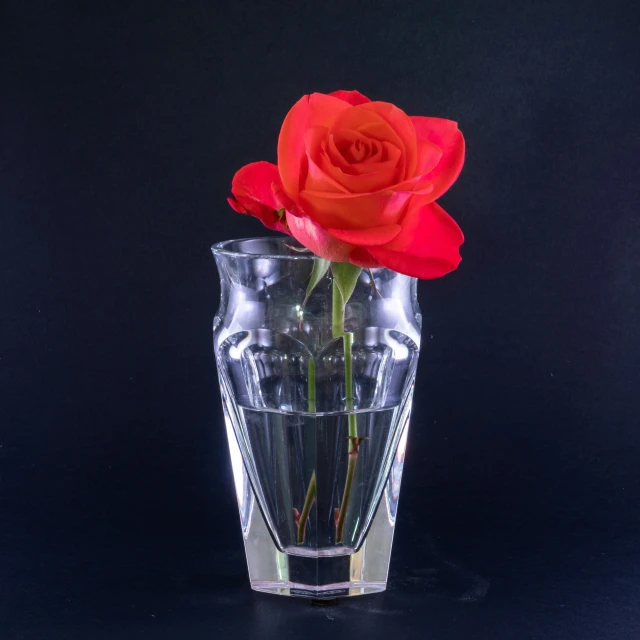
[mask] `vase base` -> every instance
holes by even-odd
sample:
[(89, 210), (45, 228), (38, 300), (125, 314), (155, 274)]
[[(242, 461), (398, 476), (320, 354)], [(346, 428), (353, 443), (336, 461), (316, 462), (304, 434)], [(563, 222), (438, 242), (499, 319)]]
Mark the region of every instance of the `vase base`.
[(288, 582), (280, 582), (252, 581), (251, 586), (253, 590), (276, 595), (305, 598), (315, 600), (332, 600), (337, 598), (371, 594), (381, 592), (386, 589), (386, 582), (345, 582), (319, 586)]
[(249, 577), (252, 589), (260, 592), (318, 600), (323, 600), (379, 593), (386, 588), (400, 481), (406, 444), (408, 411), (400, 426), (399, 443), (393, 446), (395, 453), (382, 493), (363, 544), (357, 550), (344, 546), (313, 548), (296, 547), (284, 549), (277, 547), (261, 510), (251, 484), (229, 421), (227, 425), (231, 455), (238, 496)]

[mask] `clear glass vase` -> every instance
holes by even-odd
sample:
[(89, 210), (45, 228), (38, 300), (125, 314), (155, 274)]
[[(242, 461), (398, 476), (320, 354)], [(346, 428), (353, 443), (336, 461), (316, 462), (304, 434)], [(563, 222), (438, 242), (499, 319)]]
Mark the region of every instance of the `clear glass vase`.
[(421, 318), (416, 295), (416, 279), (385, 269), (363, 269), (341, 318), (341, 334), (336, 337), (336, 291), (330, 268), (306, 297), (316, 258), (290, 237), (226, 241), (212, 247), (221, 279), (221, 303), (214, 320), (214, 345), (251, 586), (258, 591), (322, 599), (384, 591), (386, 585), (420, 341)]

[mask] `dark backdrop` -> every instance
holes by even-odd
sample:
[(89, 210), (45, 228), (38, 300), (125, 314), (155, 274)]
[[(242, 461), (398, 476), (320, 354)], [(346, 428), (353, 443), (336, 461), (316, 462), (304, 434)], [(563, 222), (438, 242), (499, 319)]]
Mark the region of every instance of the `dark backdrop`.
[[(636, 2), (395, 1), (237, 2), (2, 3), (0, 26), (0, 636), (6, 640), (118, 638), (315, 637), (407, 637), (519, 640), (640, 637), (639, 399), (640, 11)], [(209, 246), (213, 241), (265, 233), (257, 221), (238, 216), (225, 203), (234, 170), (251, 160), (274, 159), (278, 129), (287, 110), (303, 93), (356, 88), (373, 98), (392, 101), (408, 112), (456, 119), (466, 136), (468, 152), (464, 173), (442, 202), (467, 233), (460, 270), (439, 281), (421, 283), (419, 293), (426, 322), (389, 592), (326, 609), (249, 592), (211, 347), (211, 323), (220, 290)]]

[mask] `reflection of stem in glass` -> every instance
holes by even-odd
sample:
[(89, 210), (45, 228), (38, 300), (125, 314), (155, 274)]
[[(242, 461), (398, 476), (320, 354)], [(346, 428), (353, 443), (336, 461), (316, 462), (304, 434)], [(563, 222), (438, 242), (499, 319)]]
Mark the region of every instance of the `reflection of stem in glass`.
[(367, 269), (369, 276), (370, 280), (370, 284), (378, 297), (378, 298), (383, 299), (383, 298), (375, 283), (375, 278), (373, 273), (371, 269), (369, 269), (371, 268)]
[(308, 520), (311, 508), (316, 497), (317, 490), (316, 475), (314, 470), (309, 484), (302, 512), (297, 520), (297, 543), (300, 544), (304, 543), (306, 527), (306, 524)]
[(351, 413), (354, 409), (353, 386), (353, 368), (352, 355), (353, 333), (344, 332), (345, 305), (334, 278), (333, 289), (332, 318), (332, 331), (334, 337), (342, 336), (344, 348), (344, 361), (346, 408), (348, 412), (348, 435), (349, 440), (347, 473), (342, 500), (336, 519), (336, 544), (342, 543), (346, 517), (348, 509), (355, 472), (358, 454), (358, 446), (356, 414)]

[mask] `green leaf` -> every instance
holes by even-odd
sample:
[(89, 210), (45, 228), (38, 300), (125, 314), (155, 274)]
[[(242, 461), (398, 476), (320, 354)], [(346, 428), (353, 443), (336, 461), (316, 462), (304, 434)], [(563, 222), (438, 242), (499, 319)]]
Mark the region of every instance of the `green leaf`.
[(304, 301), (301, 307), (304, 309), (312, 292), (326, 274), (331, 262), (321, 258), (314, 258), (314, 263), (309, 283), (305, 295)]
[(354, 290), (363, 268), (347, 263), (332, 262), (331, 267), (332, 273), (335, 281), (341, 294), (343, 307), (348, 302)]

